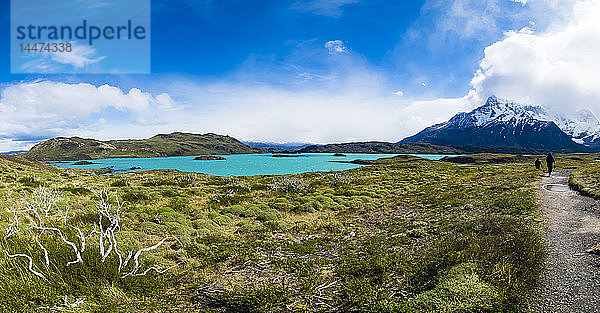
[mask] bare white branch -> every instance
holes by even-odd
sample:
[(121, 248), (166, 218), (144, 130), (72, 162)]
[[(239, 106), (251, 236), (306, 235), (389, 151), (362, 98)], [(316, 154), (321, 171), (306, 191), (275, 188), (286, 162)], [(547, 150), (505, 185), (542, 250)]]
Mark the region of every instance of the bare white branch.
[[(180, 240), (176, 237), (172, 235), (168, 235), (159, 242), (151, 247), (143, 248), (137, 251), (133, 257), (134, 265), (132, 271), (122, 276), (123, 278), (129, 276), (139, 276), (138, 273), (137, 273), (141, 266), (139, 259), (140, 255), (144, 252), (147, 252), (156, 249), (161, 246), (164, 242), (170, 238), (174, 238), (177, 242), (181, 244)], [(146, 273), (148, 272), (143, 272)]]
[(28, 259), (28, 268), (31, 273), (37, 276), (46, 281), (48, 281), (44, 275), (39, 272), (35, 271), (33, 268), (33, 260), (29, 255), (25, 254), (20, 254), (22, 253), (16, 254), (9, 254), (6, 250), (5, 252), (9, 258), (24, 257)]
[(78, 227), (65, 223), (65, 225), (70, 227), (77, 231), (81, 244), (80, 253), (84, 253), (86, 248), (86, 241), (85, 236), (82, 230)]
[[(44, 187), (37, 187), (30, 196), (26, 196), (26, 203), (17, 209), (13, 209), (14, 220), (9, 225), (6, 231), (5, 239), (12, 237), (21, 229), (26, 230), (33, 236), (38, 247), (43, 254), (43, 260), (46, 270), (50, 271), (50, 260), (52, 256), (49, 250), (43, 244), (42, 238), (48, 239), (48, 233), (53, 233), (60, 237), (60, 242), (71, 247), (76, 259), (65, 263), (66, 267), (79, 263), (84, 263), (82, 256), (86, 249), (86, 240), (98, 237), (100, 257), (102, 263), (114, 253), (118, 259), (118, 272), (123, 273), (125, 268), (133, 267), (129, 272), (122, 274), (123, 278), (129, 276), (141, 276), (146, 275), (150, 272), (161, 274), (175, 267), (181, 263), (162, 269), (156, 266), (152, 266), (142, 272), (140, 257), (143, 253), (157, 249), (169, 239), (172, 238), (180, 244), (179, 239), (171, 235), (167, 236), (153, 246), (136, 250), (130, 250), (125, 258), (118, 244), (117, 233), (121, 231), (121, 223), (124, 212), (124, 206), (115, 193), (113, 196), (107, 189), (95, 192), (98, 217), (97, 221), (93, 223), (93, 229), (87, 237), (81, 228), (69, 223), (69, 219), (73, 218), (75, 214), (69, 214), (69, 208), (61, 209), (56, 205), (62, 198), (60, 192)], [(35, 270), (32, 257), (26, 254), (22, 253), (12, 255), (6, 252), (10, 258), (22, 257), (29, 259), (28, 270), (35, 275), (47, 281), (46, 277), (40, 272)], [(185, 177), (182, 181), (193, 183), (196, 176)], [(73, 229), (76, 234), (66, 231), (66, 227)], [(64, 307), (68, 306), (66, 300)], [(74, 303), (79, 303), (77, 299)]]
[(80, 251), (76, 244), (68, 240), (60, 229), (52, 227), (43, 227), (33, 226), (32, 228), (43, 231), (45, 230), (52, 231), (56, 232), (64, 243), (72, 247), (76, 255), (76, 259), (75, 261), (71, 261), (66, 264), (66, 266), (70, 266), (70, 265), (83, 262)]
[(58, 311), (62, 311), (66, 309), (73, 308), (75, 308), (84, 303), (86, 299), (86, 297), (79, 298), (75, 298), (73, 302), (69, 302), (68, 297), (66, 294), (63, 299), (63, 304), (59, 306), (54, 306), (50, 307), (48, 306), (44, 306), (36, 308), (38, 310), (50, 310), (54, 311), (54, 310)]
[(48, 270), (50, 263), (49, 258), (49, 254), (46, 248), (40, 243), (39, 238), (40, 234), (36, 235), (36, 242), (38, 245), (42, 250), (44, 254), (44, 258), (46, 267)]
[(6, 234), (4, 238), (5, 239), (6, 239), (17, 233), (19, 229), (20, 217), (16, 209), (13, 208), (14, 220), (8, 227), (7, 230)]

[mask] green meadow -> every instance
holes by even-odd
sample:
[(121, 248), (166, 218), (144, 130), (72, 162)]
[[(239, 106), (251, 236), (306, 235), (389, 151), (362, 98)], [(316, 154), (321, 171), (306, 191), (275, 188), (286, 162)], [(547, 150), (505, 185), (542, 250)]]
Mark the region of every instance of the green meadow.
[[(546, 256), (535, 186), (540, 174), (533, 166), (533, 158), (483, 154), (447, 162), (404, 156), (378, 160), (372, 165), (348, 171), (277, 176), (221, 177), (173, 171), (152, 171), (107, 175), (88, 170), (59, 169), (13, 156), (0, 156), (0, 292), (0, 308), (6, 312), (49, 312), (59, 309), (68, 312), (406, 312), (522, 312), (524, 300), (537, 283)], [(596, 190), (600, 184), (593, 155), (559, 155), (557, 166), (579, 168), (571, 182)], [(110, 217), (118, 216), (118, 229)], [(98, 233), (111, 229), (105, 238)]]

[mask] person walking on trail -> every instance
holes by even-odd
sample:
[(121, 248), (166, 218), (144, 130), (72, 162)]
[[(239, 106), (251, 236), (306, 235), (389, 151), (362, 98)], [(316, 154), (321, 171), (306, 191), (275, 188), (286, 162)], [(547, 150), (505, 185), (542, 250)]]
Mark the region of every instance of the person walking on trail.
[(553, 153), (549, 153), (546, 157), (546, 161), (548, 170), (548, 174), (550, 175), (552, 171), (555, 160), (552, 154)]
[(541, 162), (539, 158), (537, 158), (535, 162), (535, 166), (537, 170), (541, 169), (542, 162)]

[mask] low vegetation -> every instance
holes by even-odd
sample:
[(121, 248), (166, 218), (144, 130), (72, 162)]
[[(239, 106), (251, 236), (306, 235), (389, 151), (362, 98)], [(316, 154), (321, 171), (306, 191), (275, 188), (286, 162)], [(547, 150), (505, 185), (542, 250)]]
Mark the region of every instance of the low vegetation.
[[(163, 312), (167, 311), (242, 312), (481, 312), (520, 311), (522, 301), (536, 283), (542, 268), (544, 247), (538, 224), (534, 183), (539, 176), (530, 159), (507, 160), (500, 164), (487, 164), (485, 154), (464, 165), (405, 156), (381, 160), (372, 165), (348, 171), (277, 176), (223, 177), (167, 171), (153, 171), (108, 175), (88, 170), (59, 169), (16, 157), (0, 156), (0, 247), (0, 308), (4, 311), (49, 311), (53, 308), (83, 312)], [(70, 265), (64, 264), (77, 259), (73, 249), (55, 233), (39, 234), (22, 222), (18, 234), (7, 236), (15, 226), (15, 211), (25, 208), (43, 189), (58, 195), (52, 205), (53, 225), (62, 230), (67, 238), (80, 248), (82, 240), (76, 229), (84, 233), (87, 248), (81, 254), (81, 261)], [(130, 261), (119, 270), (119, 257), (113, 252), (102, 261), (99, 236), (91, 235), (100, 226), (109, 226), (109, 220), (99, 221), (98, 205), (103, 189), (110, 197), (109, 203), (121, 203), (123, 211), (114, 237), (123, 256), (166, 240), (163, 244), (139, 256), (139, 275), (123, 275), (134, 270)], [(19, 252), (32, 257), (31, 267), (26, 257), (8, 257)], [(37, 241), (49, 251), (49, 264)], [(45, 280), (34, 274), (31, 269), (43, 275)]]
[(573, 189), (578, 191), (583, 195), (592, 197), (596, 199), (600, 199), (600, 154), (595, 154), (589, 155), (582, 154), (571, 156), (571, 161), (577, 161), (578, 166), (571, 166), (576, 168), (571, 174), (569, 180), (569, 184)]

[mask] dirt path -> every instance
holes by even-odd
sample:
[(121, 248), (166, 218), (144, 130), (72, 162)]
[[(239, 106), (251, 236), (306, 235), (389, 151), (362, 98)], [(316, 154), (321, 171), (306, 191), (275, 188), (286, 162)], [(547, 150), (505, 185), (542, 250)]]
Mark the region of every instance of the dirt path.
[(600, 257), (583, 252), (600, 242), (600, 203), (590, 198), (584, 197), (571, 190), (560, 192), (547, 191), (543, 186), (547, 184), (562, 184), (567, 185), (569, 172), (565, 171), (555, 172), (551, 177), (543, 177), (537, 187), (547, 226), (546, 233), (548, 248), (548, 256), (546, 262), (546, 266), (541, 285), (535, 292), (530, 302), (530, 311), (535, 312), (600, 312)]

